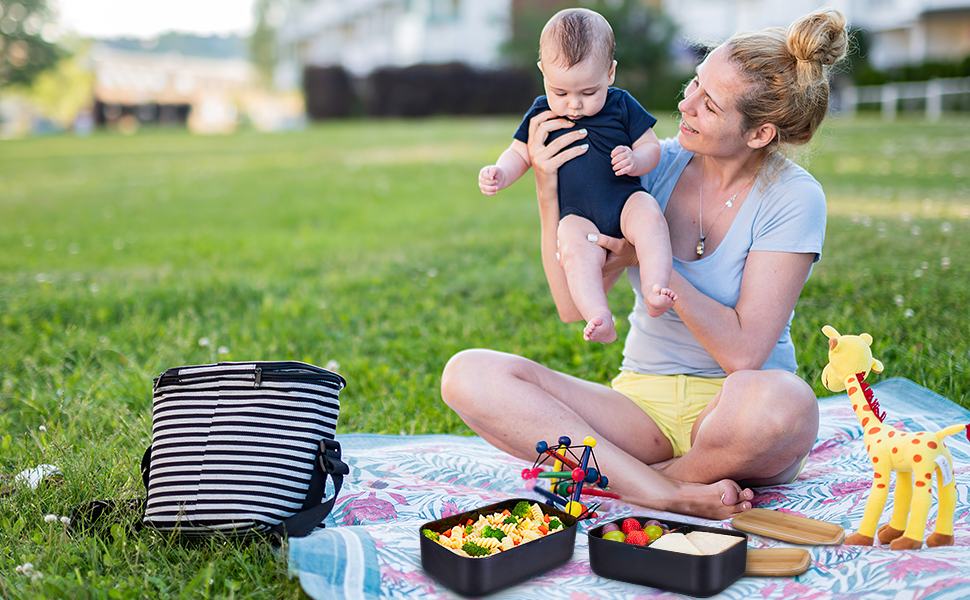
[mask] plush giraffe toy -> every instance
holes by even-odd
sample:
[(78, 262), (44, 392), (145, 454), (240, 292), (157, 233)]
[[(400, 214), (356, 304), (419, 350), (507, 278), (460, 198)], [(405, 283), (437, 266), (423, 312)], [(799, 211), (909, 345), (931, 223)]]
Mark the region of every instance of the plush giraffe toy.
[[(846, 545), (872, 545), (876, 534), (881, 543), (889, 543), (892, 550), (918, 549), (922, 547), (928, 513), (932, 503), (932, 475), (936, 472), (939, 500), (938, 515), (934, 532), (925, 540), (929, 547), (953, 545), (953, 518), (956, 500), (951, 454), (942, 439), (966, 429), (968, 425), (955, 425), (936, 432), (904, 432), (884, 423), (885, 413), (880, 414), (878, 403), (869, 387), (863, 381), (870, 371), (882, 372), (882, 362), (873, 358), (870, 348), (872, 337), (866, 333), (842, 336), (832, 327), (827, 325), (821, 330), (829, 339), (829, 362), (822, 372), (822, 384), (834, 393), (846, 389), (856, 415), (863, 427), (863, 439), (874, 469), (874, 478), (859, 531), (845, 538)], [(894, 471), (897, 475), (893, 514), (889, 523), (876, 530), (879, 518), (887, 500), (890, 474)]]

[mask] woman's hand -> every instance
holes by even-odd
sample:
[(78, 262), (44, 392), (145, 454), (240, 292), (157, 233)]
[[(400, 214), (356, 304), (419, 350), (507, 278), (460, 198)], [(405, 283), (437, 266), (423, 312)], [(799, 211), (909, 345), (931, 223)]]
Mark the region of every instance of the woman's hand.
[(549, 134), (554, 131), (574, 127), (575, 123), (566, 119), (557, 117), (552, 111), (546, 111), (537, 115), (530, 120), (528, 150), (531, 161), (536, 177), (546, 177), (556, 174), (559, 168), (567, 161), (586, 152), (589, 145), (585, 144), (564, 150), (569, 145), (585, 137), (586, 129), (571, 131), (546, 144)]

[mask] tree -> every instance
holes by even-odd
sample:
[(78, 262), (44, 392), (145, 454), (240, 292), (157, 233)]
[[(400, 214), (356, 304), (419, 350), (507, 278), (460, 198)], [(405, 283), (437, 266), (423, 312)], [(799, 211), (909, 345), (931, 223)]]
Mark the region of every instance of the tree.
[[(640, 0), (591, 0), (579, 4), (603, 15), (611, 23), (616, 41), (615, 59), (618, 63), (615, 85), (628, 91), (650, 110), (675, 107), (684, 76), (674, 71), (671, 50), (677, 27), (670, 18)], [(546, 0), (535, 2), (516, 0), (513, 4), (513, 16), (512, 35), (503, 48), (504, 55), (516, 65), (534, 68), (538, 57), (538, 39), (545, 22), (559, 10), (576, 5), (576, 1)], [(536, 78), (541, 76), (536, 68)]]
[(249, 40), (249, 46), (251, 58), (261, 75), (267, 83), (272, 82), (274, 70), (278, 57), (277, 39), (276, 31), (291, 2), (287, 0), (256, 0), (253, 9), (256, 19), (256, 26)]
[(60, 58), (66, 56), (66, 52), (51, 39), (51, 30), (49, 26), (53, 19), (53, 13), (48, 9), (46, 0), (0, 0), (0, 88), (10, 84), (18, 84), (29, 86), (41, 73), (55, 65)]

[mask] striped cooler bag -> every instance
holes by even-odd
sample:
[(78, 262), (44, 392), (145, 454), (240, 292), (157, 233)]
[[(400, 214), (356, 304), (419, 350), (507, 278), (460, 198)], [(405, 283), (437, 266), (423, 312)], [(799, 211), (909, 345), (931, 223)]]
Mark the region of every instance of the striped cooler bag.
[[(152, 529), (198, 537), (219, 533), (229, 536), (268, 535), (301, 537), (316, 529), (330, 512), (349, 467), (342, 461), (339, 443), (334, 440), (339, 408), (339, 393), (347, 384), (339, 374), (305, 363), (290, 361), (226, 363), (170, 368), (154, 380), (152, 442), (141, 463), (148, 498), (141, 523)], [(325, 500), (328, 476), (333, 480), (330, 499)]]

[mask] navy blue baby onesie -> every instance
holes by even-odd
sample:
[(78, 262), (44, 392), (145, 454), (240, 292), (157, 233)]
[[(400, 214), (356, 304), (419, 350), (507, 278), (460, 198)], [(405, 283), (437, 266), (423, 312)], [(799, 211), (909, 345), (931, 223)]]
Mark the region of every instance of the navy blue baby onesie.
[[(613, 171), (611, 153), (616, 146), (624, 145), (629, 147), (657, 122), (629, 93), (622, 89), (610, 87), (603, 109), (595, 115), (579, 118), (573, 128), (558, 130), (551, 133), (547, 143), (570, 131), (585, 128), (588, 136), (571, 145), (589, 143), (587, 152), (563, 164), (558, 171), (558, 187), (560, 218), (573, 214), (584, 217), (593, 222), (602, 234), (620, 238), (620, 217), (625, 202), (635, 191), (644, 191), (639, 178), (627, 175), (617, 176)], [(546, 96), (540, 96), (535, 101), (514, 135), (515, 139), (528, 144), (529, 121), (533, 116), (550, 109)]]

